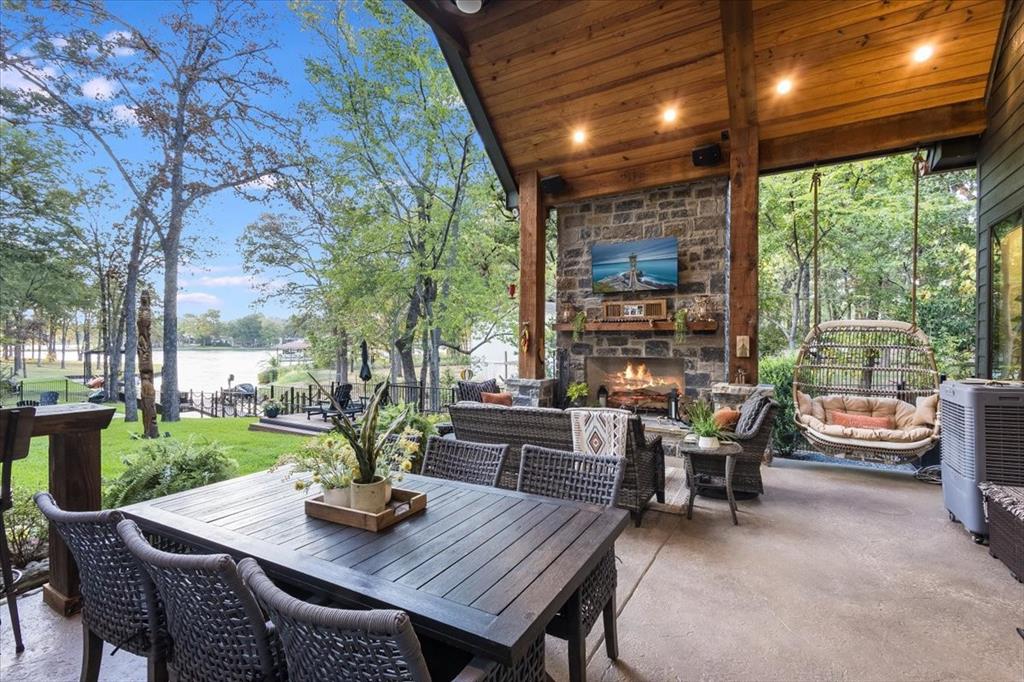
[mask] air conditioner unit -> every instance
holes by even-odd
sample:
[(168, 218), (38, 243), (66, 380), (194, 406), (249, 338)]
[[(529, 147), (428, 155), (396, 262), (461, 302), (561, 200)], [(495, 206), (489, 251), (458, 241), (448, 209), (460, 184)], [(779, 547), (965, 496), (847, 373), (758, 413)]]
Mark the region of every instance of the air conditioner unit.
[(984, 514), (982, 497), (977, 485), (983, 481), (1015, 486), (1024, 486), (1024, 385), (1019, 382), (998, 383), (981, 380), (945, 381), (940, 390), (942, 481), (944, 504), (952, 520), (959, 521), (972, 535), (976, 542), (983, 542), (988, 533), (988, 527)]

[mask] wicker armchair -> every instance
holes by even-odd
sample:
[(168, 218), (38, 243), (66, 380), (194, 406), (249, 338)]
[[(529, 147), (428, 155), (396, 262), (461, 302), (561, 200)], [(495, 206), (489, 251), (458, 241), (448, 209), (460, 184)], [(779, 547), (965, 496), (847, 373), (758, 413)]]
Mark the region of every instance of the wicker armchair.
[[(454, 672), (456, 682), (479, 682), (503, 680), (524, 682), (543, 679), (543, 648), (539, 654), (531, 650), (532, 659), (524, 667), (524, 674), (518, 676), (494, 662), (447, 649), (434, 661), (428, 662), (408, 615), (398, 610), (350, 610), (311, 604), (295, 598), (279, 588), (269, 579), (254, 559), (246, 558), (237, 565), (240, 575), (269, 615), (281, 639), (288, 664), (289, 679), (293, 682), (428, 682), (432, 679), (451, 679)], [(438, 664), (455, 669), (443, 674), (435, 668)]]
[(428, 440), (423, 460), (421, 474), (428, 476), (483, 485), (496, 486), (508, 451), (508, 445), (474, 443), (432, 436)]
[[(287, 680), (285, 661), (279, 640), (265, 620), (255, 599), (243, 583), (232, 558), (225, 554), (193, 555), (174, 554), (155, 549), (145, 538), (132, 520), (122, 520), (117, 526), (118, 534), (134, 557), (151, 578), (165, 609), (167, 628), (171, 641), (167, 657), (168, 666), (179, 681), (217, 680), (227, 682), (254, 680)], [(155, 609), (155, 599), (150, 598), (149, 609)]]
[[(749, 397), (741, 408), (741, 416), (735, 431), (724, 434), (732, 441), (743, 447), (743, 453), (737, 457), (733, 477), (733, 488), (736, 492), (759, 495), (764, 492), (761, 470), (762, 461), (771, 463), (770, 442), (779, 407), (775, 401), (763, 395)], [(698, 471), (698, 494), (705, 494), (706, 490), (699, 483), (702, 471)]]
[(35, 503), (67, 544), (79, 569), (82, 598), (83, 643), (82, 680), (97, 681), (101, 664), (103, 642), (148, 659), (148, 677), (150, 681), (167, 679), (165, 654), (166, 632), (162, 608), (155, 598), (154, 587), (148, 575), (142, 570), (117, 533), (116, 526), (125, 518), (120, 511), (72, 512), (61, 510), (49, 493), (41, 492), (34, 496)]
[[(612, 507), (616, 502), (623, 478), (624, 457), (586, 455), (527, 445), (523, 447), (517, 487), (518, 491)], [(601, 560), (572, 598), (579, 601), (581, 634), (577, 638), (583, 642), (599, 618), (603, 613), (607, 656), (614, 661), (618, 655), (615, 594), (617, 582), (614, 547)], [(547, 634), (570, 641), (574, 626), (562, 609), (547, 627)], [(585, 660), (572, 661), (573, 656), (585, 658), (585, 645), (582, 651), (570, 645), (570, 668), (585, 669)]]
[[(572, 427), (568, 412), (552, 408), (514, 406), (510, 407), (472, 402), (459, 402), (448, 407), (456, 439), (479, 443), (508, 444), (509, 450), (498, 485), (504, 488), (515, 489), (517, 482), (522, 447), (527, 444), (563, 451), (573, 451)], [(617, 505), (630, 511), (636, 524), (640, 525), (642, 514), (651, 498), (655, 496), (660, 503), (664, 501), (665, 477), (664, 451), (660, 437), (649, 440), (645, 437), (643, 424), (638, 417), (632, 417), (626, 443), (624, 474)]]

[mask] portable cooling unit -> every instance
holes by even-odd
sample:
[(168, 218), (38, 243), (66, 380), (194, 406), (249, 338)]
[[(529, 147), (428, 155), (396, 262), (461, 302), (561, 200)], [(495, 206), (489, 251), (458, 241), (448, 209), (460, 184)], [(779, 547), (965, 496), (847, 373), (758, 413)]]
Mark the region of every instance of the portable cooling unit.
[(977, 484), (984, 481), (1013, 486), (1024, 486), (1024, 384), (995, 384), (976, 379), (957, 382), (949, 381), (942, 384), (940, 391), (942, 482), (944, 502), (951, 519), (961, 522), (978, 543), (989, 533), (983, 509), (983, 500)]

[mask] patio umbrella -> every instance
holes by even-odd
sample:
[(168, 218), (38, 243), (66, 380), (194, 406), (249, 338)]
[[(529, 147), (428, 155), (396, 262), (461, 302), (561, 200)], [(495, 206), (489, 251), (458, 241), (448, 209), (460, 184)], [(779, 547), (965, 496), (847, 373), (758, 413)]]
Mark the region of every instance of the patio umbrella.
[(361, 343), (361, 366), (359, 374), (359, 378), (363, 381), (364, 385), (363, 395), (366, 396), (366, 383), (373, 377), (369, 363), (369, 355), (367, 343), (364, 339)]

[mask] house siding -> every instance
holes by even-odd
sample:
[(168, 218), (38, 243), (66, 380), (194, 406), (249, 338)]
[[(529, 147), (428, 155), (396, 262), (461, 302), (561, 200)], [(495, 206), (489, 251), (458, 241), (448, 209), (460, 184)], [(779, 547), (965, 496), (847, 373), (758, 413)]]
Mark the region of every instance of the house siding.
[(977, 260), (977, 326), (976, 375), (982, 377), (990, 377), (991, 349), (990, 309), (991, 297), (990, 246), (992, 225), (1024, 206), (1024, 0), (1010, 0), (1007, 9), (1007, 19), (987, 105), (988, 127), (982, 137), (978, 157), (978, 180), (979, 186)]

